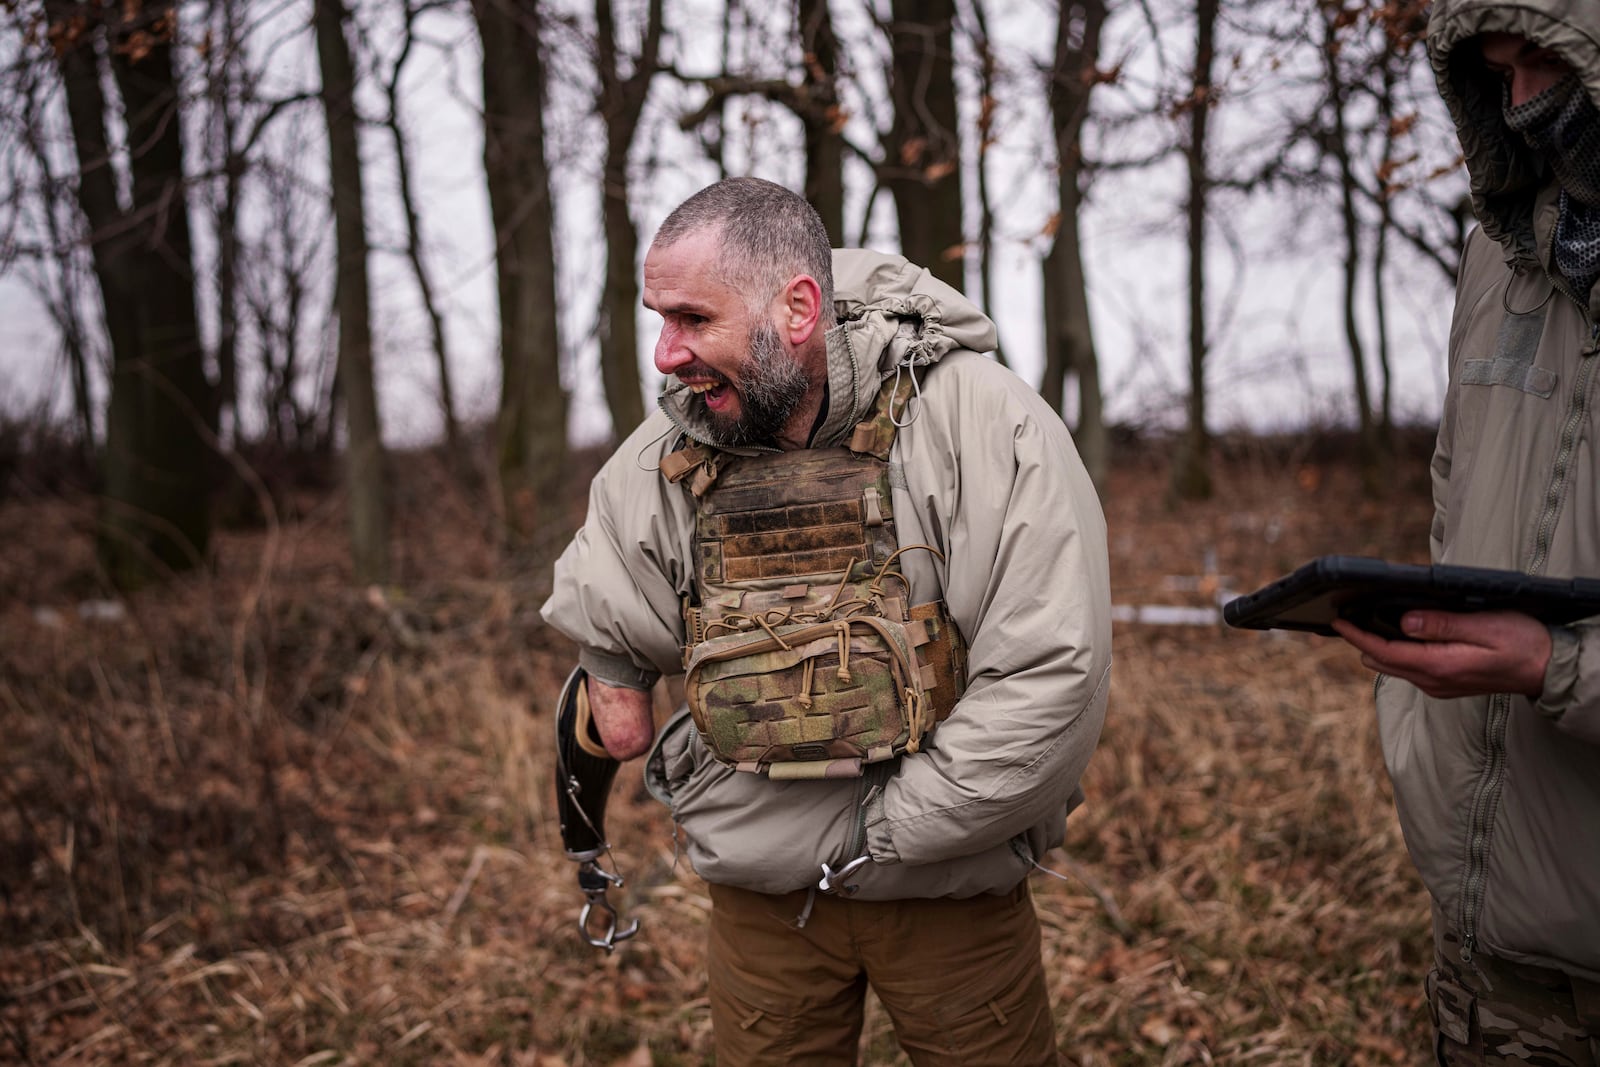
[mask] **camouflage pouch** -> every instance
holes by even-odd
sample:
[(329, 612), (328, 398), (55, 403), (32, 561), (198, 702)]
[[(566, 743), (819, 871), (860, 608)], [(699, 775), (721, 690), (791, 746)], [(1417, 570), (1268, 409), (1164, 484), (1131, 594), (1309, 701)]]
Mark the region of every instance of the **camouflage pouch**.
[[(858, 615), (839, 620), (786, 625), (710, 638), (692, 647), (686, 678), (686, 698), (695, 723), (716, 757), (745, 771), (764, 771), (772, 778), (857, 777), (865, 765), (917, 750), (938, 716), (930, 692), (938, 682), (933, 664), (919, 661), (918, 649), (934, 642), (929, 620)], [(942, 643), (947, 645), (956, 629), (946, 623)]]

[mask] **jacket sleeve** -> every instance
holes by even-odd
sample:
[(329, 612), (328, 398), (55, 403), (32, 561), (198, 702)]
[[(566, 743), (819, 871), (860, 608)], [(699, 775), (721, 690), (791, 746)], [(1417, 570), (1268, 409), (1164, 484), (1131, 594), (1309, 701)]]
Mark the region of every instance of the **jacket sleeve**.
[(1024, 382), (989, 360), (962, 354), (935, 368), (919, 420), (901, 433), (898, 445), (913, 503), (944, 553), (944, 599), (969, 645), (968, 687), (949, 718), (939, 726), (928, 749), (904, 759), (898, 773), (867, 806), (868, 848), (875, 862), (919, 864), (979, 853), (1067, 811), (1101, 730), (1109, 684), (1111, 641), (1109, 578), (1104, 521), (1096, 494), (1063, 423)]
[(687, 588), (684, 561), (689, 559), (691, 515), (681, 487), (667, 483), (657, 469), (671, 432), (670, 423), (660, 414), (648, 419), (617, 450), (592, 481), (586, 521), (555, 564), (551, 593), (540, 611), (544, 620), (580, 645), (580, 664), (600, 681), (632, 688), (649, 688), (661, 674), (680, 670), (682, 634), (681, 594)]
[(1572, 625), (1551, 627), (1552, 655), (1546, 670), (1543, 693), (1533, 709), (1552, 721), (1557, 728), (1591, 744), (1600, 744), (1600, 620), (1588, 620)]

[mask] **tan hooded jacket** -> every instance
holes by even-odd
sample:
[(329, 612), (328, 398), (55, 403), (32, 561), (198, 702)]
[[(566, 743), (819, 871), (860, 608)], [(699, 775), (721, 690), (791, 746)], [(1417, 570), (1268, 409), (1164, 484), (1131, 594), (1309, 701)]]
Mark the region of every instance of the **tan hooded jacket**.
[[(1450, 341), (1450, 384), (1432, 468), (1435, 509), (1431, 555), (1438, 562), (1497, 567), (1562, 577), (1600, 575), (1600, 467), (1597, 463), (1596, 327), (1600, 287), (1581, 305), (1550, 268), (1558, 193), (1543, 164), (1502, 121), (1499, 81), (1483, 70), (1474, 37), (1485, 32), (1515, 33), (1557, 51), (1582, 77), (1590, 99), (1600, 103), (1600, 4), (1592, 0), (1441, 0), (1433, 9), (1428, 45), (1438, 82), (1458, 127), (1481, 227), (1469, 237), (1462, 264)], [(1600, 980), (1600, 628), (1588, 623), (1553, 629), (1554, 651), (1540, 701), (1507, 695), (1455, 700), (1431, 700), (1407, 683), (1381, 677), (1376, 690), (1380, 728), (1407, 845), (1443, 917), (1468, 947), (1505, 959), (1554, 967)]]
[[(839, 251), (834, 258), (837, 325), (828, 335), (829, 397), (815, 445), (838, 444), (871, 407), (882, 380), (913, 365), (921, 388), (913, 422), (898, 433), (890, 460), (892, 503), (901, 544), (934, 544), (948, 563), (921, 552), (901, 557), (914, 602), (943, 598), (969, 644), (969, 689), (923, 751), (881, 764), (855, 780), (779, 781), (733, 769), (712, 759), (684, 714), (665, 725), (648, 762), (647, 780), (683, 828), (692, 865), (706, 880), (774, 894), (816, 885), (824, 862), (837, 866), (868, 851), (873, 861), (851, 876), (861, 900), (961, 896), (1010, 890), (1045, 850), (1062, 843), (1068, 810), (1104, 720), (1111, 657), (1109, 585), (1104, 523), (1096, 495), (1060, 418), (1024, 382), (979, 353), (994, 347), (994, 325), (960, 294), (904, 259), (863, 251)], [(543, 618), (578, 642), (584, 667), (605, 681), (642, 687), (681, 667), (681, 599), (690, 589), (691, 500), (685, 488), (667, 483), (655, 469), (684, 433), (695, 437), (684, 390), (674, 382), (654, 414), (621, 447), (595, 479), (586, 523), (558, 562)]]

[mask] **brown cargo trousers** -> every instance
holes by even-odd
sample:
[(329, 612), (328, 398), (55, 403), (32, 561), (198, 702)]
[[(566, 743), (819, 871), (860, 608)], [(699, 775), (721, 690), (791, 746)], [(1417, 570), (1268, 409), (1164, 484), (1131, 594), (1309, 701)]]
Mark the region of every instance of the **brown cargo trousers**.
[(1600, 1067), (1600, 983), (1575, 979), (1557, 970), (1518, 964), (1477, 953), (1470, 963), (1461, 961), (1459, 940), (1448, 931), (1435, 913), (1436, 962), (1425, 983), (1435, 1034), (1435, 1061), (1441, 1065), (1531, 1064), (1540, 1067)]
[(713, 885), (708, 958), (709, 991), (717, 1064), (732, 1067), (856, 1064), (866, 989), (870, 984), (892, 1020), (898, 1041), (917, 1067), (1054, 1067), (1059, 1061), (1040, 951), (1040, 929), (1026, 881), (1010, 893), (957, 900), (858, 901), (831, 895), (816, 894), (803, 926), (798, 922), (807, 905), (807, 891), (773, 896)]

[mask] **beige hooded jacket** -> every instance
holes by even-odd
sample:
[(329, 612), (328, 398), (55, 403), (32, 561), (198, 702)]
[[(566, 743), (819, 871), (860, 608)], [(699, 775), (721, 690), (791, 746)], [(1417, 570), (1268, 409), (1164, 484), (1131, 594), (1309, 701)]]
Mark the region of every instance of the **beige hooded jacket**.
[[(872, 861), (849, 877), (861, 900), (961, 896), (1010, 890), (1045, 850), (1062, 843), (1066, 816), (1104, 720), (1111, 656), (1108, 564), (1103, 519), (1094, 490), (1061, 421), (1024, 382), (979, 353), (994, 347), (994, 325), (960, 294), (899, 257), (844, 250), (834, 256), (837, 326), (828, 333), (829, 391), (816, 445), (839, 443), (870, 408), (884, 377), (914, 372), (921, 387), (911, 424), (898, 432), (889, 464), (899, 541), (939, 547), (948, 563), (921, 552), (901, 557), (914, 602), (943, 598), (969, 643), (969, 689), (923, 751), (878, 765), (856, 780), (778, 781), (729, 768), (711, 757), (684, 713), (665, 725), (647, 764), (647, 781), (684, 830), (690, 862), (706, 880), (774, 894), (816, 885), (823, 868), (869, 853)], [(655, 468), (684, 434), (696, 435), (682, 388), (674, 382), (654, 414), (621, 446), (592, 484), (587, 522), (557, 564), (543, 618), (578, 642), (583, 666), (602, 680), (641, 687), (681, 667), (681, 599), (690, 589), (691, 500), (685, 488), (667, 483)]]
[[(1600, 288), (1582, 305), (1550, 268), (1557, 192), (1542, 163), (1502, 120), (1499, 81), (1483, 70), (1474, 36), (1487, 32), (1515, 33), (1557, 51), (1582, 78), (1590, 99), (1600, 103), (1600, 4), (1592, 0), (1441, 0), (1433, 9), (1428, 45), (1438, 82), (1459, 130), (1481, 227), (1467, 240), (1450, 338), (1450, 384), (1432, 468), (1435, 509), (1431, 553), (1438, 562), (1507, 568), (1554, 576), (1600, 576), (1600, 466), (1597, 462), (1596, 327)], [(1376, 689), (1380, 727), (1407, 845), (1442, 915), (1467, 949), (1600, 980), (1600, 628), (1591, 623), (1553, 629), (1554, 649), (1541, 701), (1506, 695), (1439, 701), (1396, 679), (1380, 678)]]

